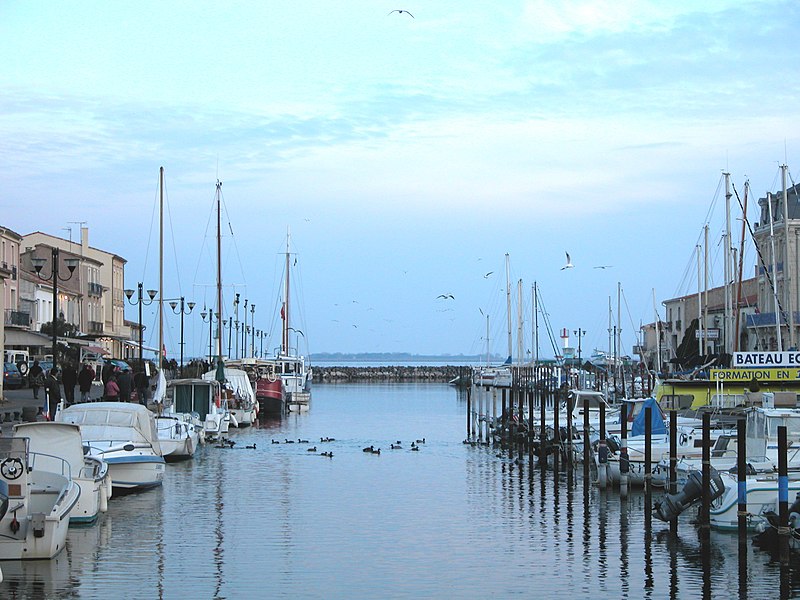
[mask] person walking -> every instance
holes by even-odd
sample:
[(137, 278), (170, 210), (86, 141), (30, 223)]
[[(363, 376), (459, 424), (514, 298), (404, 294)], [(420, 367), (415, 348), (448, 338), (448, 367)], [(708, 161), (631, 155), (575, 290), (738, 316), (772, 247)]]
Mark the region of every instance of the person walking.
[(115, 365), (109, 361), (105, 361), (104, 365), (101, 371), (101, 380), (104, 388), (115, 369)]
[(78, 374), (73, 362), (66, 362), (63, 368), (61, 378), (64, 390), (65, 408), (75, 403), (75, 387), (77, 383)]
[(45, 386), (48, 400), (47, 403), (49, 412), (46, 416), (48, 420), (54, 421), (58, 405), (61, 401), (61, 387), (58, 378), (58, 371), (56, 367), (53, 367), (47, 376)]
[(146, 407), (149, 399), (149, 387), (150, 385), (149, 378), (143, 370), (136, 373), (133, 380), (137, 395), (138, 402)]
[(123, 402), (130, 402), (131, 398), (132, 384), (132, 380), (130, 372), (126, 367), (118, 374), (117, 381), (119, 389), (119, 400)]
[(37, 359), (35, 360), (29, 371), (28, 377), (33, 393), (34, 399), (38, 399), (39, 388), (45, 385), (45, 374)]
[(112, 401), (114, 402), (119, 400), (119, 387), (117, 383), (116, 375), (112, 372), (109, 376), (107, 383), (105, 385), (105, 395), (104, 399), (107, 401)]
[(78, 375), (78, 384), (81, 395), (81, 402), (88, 402), (90, 399), (90, 394), (93, 382), (95, 377), (95, 373), (92, 367), (88, 363), (84, 363), (80, 372)]

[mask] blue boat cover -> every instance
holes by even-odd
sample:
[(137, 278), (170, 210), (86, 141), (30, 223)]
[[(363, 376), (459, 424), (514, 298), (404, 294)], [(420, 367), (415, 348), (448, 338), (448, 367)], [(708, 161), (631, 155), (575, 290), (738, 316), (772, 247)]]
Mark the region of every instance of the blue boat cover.
[(665, 434), (667, 431), (664, 420), (663, 414), (657, 402), (654, 398), (647, 398), (644, 402), (643, 407), (632, 423), (631, 432), (631, 436), (645, 435), (645, 416), (647, 407), (651, 407), (651, 431), (652, 435)]

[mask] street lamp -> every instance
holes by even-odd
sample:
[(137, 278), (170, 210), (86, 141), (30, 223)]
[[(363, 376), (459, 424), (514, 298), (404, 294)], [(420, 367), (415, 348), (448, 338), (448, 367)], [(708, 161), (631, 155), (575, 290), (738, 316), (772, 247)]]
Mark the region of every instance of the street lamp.
[(259, 357), (263, 358), (263, 330), (257, 330), (255, 335), (259, 338), (260, 342), (260, 350), (258, 354)]
[[(124, 293), (131, 305), (138, 305), (139, 345), (139, 357), (140, 367), (144, 369), (143, 358), (143, 337), (142, 306), (152, 304), (158, 292), (152, 289), (148, 290), (147, 291), (150, 301), (143, 300), (143, 283), (138, 281), (137, 288), (138, 290), (137, 301), (132, 301), (131, 299), (135, 291), (131, 289), (125, 289)], [(159, 369), (162, 367), (159, 363)]]
[(251, 328), (252, 332), (251, 343), (251, 356), (255, 356), (255, 333), (254, 320), (255, 304), (251, 304)]
[(581, 379), (582, 379), (582, 371), (581, 348), (581, 341), (582, 337), (586, 335), (586, 331), (579, 328), (579, 329), (572, 331), (578, 338), (578, 362), (579, 366), (578, 377), (578, 384), (581, 389), (583, 387)]
[(201, 318), (203, 322), (206, 322), (206, 317), (208, 317), (209, 329), (209, 364), (213, 365), (213, 361), (212, 346), (213, 342), (212, 327), (213, 321), (219, 323), (220, 313), (218, 312), (214, 313), (210, 308), (208, 310), (204, 309), (201, 313)]
[[(169, 302), (171, 308), (175, 314), (180, 314), (180, 377), (183, 378), (184, 358), (184, 315), (190, 315), (196, 303), (192, 302), (187, 302), (188, 311), (185, 310), (184, 297), (180, 297), (179, 301), (173, 300)], [(176, 311), (178, 304), (180, 304), (180, 308)]]
[(64, 278), (59, 275), (59, 248), (53, 247), (51, 250), (51, 257), (52, 263), (50, 276), (46, 277), (42, 276), (41, 271), (46, 263), (46, 258), (32, 258), (32, 263), (38, 277), (45, 281), (52, 280), (53, 307), (52, 328), (52, 344), (53, 368), (57, 367), (57, 329), (58, 307), (58, 281), (68, 281), (73, 275), (80, 261), (76, 258), (69, 258), (65, 260), (66, 265), (69, 271), (69, 276)]
[(248, 299), (244, 299), (244, 310), (243, 315), (244, 319), (242, 325), (242, 339), (241, 350), (242, 358), (244, 358), (246, 351), (246, 347), (247, 335), (249, 334), (249, 330), (247, 328), (247, 311)]
[[(240, 294), (236, 292), (235, 297), (233, 304), (234, 306), (234, 311), (236, 327), (236, 354), (235, 358), (239, 359), (238, 358), (238, 312), (239, 298)], [(229, 320), (229, 344), (228, 351), (229, 357), (231, 352), (231, 342), (232, 334), (231, 327), (233, 326), (234, 320), (233, 318)]]

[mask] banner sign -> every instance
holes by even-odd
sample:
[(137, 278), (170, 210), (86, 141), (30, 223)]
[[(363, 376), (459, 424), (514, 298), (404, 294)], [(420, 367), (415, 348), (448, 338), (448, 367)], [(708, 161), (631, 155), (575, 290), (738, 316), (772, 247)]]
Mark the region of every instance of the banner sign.
[(747, 383), (755, 379), (761, 381), (800, 381), (800, 366), (793, 368), (758, 368), (736, 369), (710, 369), (710, 380), (717, 381), (737, 383)]
[(785, 352), (734, 352), (731, 367), (795, 367), (800, 368), (800, 352), (785, 351)]

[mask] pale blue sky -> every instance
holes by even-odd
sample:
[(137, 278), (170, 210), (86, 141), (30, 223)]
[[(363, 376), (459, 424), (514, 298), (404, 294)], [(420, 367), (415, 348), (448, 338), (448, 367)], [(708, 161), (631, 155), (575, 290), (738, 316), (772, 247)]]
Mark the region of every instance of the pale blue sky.
[[(793, 41), (800, 13), (797, 2), (721, 1), (689, 2), (597, 1), (409, 2), (290, 2), (0, 2), (0, 190), (3, 224), (23, 234), (36, 230), (63, 236), (70, 221), (88, 221), (92, 244), (128, 258), (127, 286), (157, 284), (155, 230), (150, 230), (159, 166), (165, 166), (170, 215), (167, 295), (211, 302), (210, 219), (216, 178), (221, 179), (229, 221), (224, 278), (257, 305), (256, 327), (269, 329), (276, 320), (276, 261), (290, 227), (301, 276), (295, 326), (306, 331), (311, 352), (405, 351), (420, 353), (477, 353), (486, 351), (484, 312), (490, 314), (492, 351), (506, 352), (504, 253), (510, 253), (513, 286), (521, 277), (525, 291), (526, 348), (530, 347), (530, 287), (537, 280), (554, 330), (585, 328), (584, 352), (608, 346), (608, 299), (621, 281), (627, 303), (621, 321), (627, 352), (639, 323), (653, 320), (652, 289), (659, 300), (694, 291), (696, 284), (683, 278), (711, 203), (719, 198), (710, 223), (715, 248), (724, 223), (718, 183), (726, 168), (740, 193), (748, 177), (757, 196), (779, 188), (778, 165), (785, 160), (792, 169), (798, 146), (798, 52)], [(204, 329), (195, 317), (187, 319), (188, 355), (201, 354)], [(169, 318), (168, 351), (177, 352), (177, 319)], [(576, 268), (561, 271), (568, 250)], [(542, 353), (552, 354), (542, 332)]]

